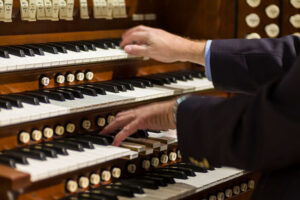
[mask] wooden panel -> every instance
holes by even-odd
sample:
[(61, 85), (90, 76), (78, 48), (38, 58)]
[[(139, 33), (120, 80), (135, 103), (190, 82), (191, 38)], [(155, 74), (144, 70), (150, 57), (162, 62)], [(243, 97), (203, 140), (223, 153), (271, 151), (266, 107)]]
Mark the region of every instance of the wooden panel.
[(18, 45), (36, 43), (56, 42), (73, 41), (86, 40), (101, 39), (116, 38), (120, 38), (124, 30), (110, 30), (106, 31), (87, 31), (79, 32), (57, 33), (53, 33), (37, 34), (15, 35), (10, 35), (0, 36), (0, 46), (7, 45)]
[(233, 38), (235, 35), (235, 0), (203, 0), (199, 1), (189, 0), (181, 1), (183, 0), (167, 0), (165, 1), (161, 1), (159, 2), (163, 8), (159, 10), (159, 20), (162, 24), (161, 26), (165, 29), (178, 34), (188, 37), (196, 39), (208, 39), (229, 38)]
[(1, 165), (0, 166), (0, 196), (2, 200), (4, 197), (3, 195), (7, 192), (5, 191), (14, 190), (18, 190), (27, 187), (30, 183), (30, 179), (29, 174), (27, 174), (20, 172), (17, 171), (12, 168)]

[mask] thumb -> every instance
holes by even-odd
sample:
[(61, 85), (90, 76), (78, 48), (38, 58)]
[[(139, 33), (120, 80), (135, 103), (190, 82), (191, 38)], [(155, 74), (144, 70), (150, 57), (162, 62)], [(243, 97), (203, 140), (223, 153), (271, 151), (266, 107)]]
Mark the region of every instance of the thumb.
[(148, 46), (144, 45), (140, 45), (134, 44), (132, 45), (126, 45), (124, 49), (126, 53), (138, 56), (142, 56), (149, 57), (148, 52)]

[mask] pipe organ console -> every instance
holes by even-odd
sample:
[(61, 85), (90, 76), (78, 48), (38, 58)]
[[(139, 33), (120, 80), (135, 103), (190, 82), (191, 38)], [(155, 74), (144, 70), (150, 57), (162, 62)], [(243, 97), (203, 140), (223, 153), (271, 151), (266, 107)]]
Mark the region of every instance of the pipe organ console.
[(176, 131), (161, 131), (141, 130), (124, 141), (119, 148), (112, 146), (113, 136), (100, 135), (99, 131), (113, 120), (115, 115), (123, 110), (148, 103), (172, 98), (187, 93), (226, 96), (230, 94), (215, 91), (212, 84), (206, 78), (202, 68), (189, 63), (164, 64), (151, 60), (126, 54), (119, 46), (121, 35), (126, 29), (136, 25), (143, 24), (162, 28), (192, 38), (210, 39), (239, 37), (244, 38), (277, 37), (287, 34), (299, 34), (299, 0), (252, 0), (232, 1), (210, 0), (194, 1), (168, 0), (162, 1), (152, 0), (0, 0), (0, 152), (0, 200), (116, 200), (137, 199), (141, 200), (158, 199), (207, 199), (212, 200), (235, 199), (250, 199), (251, 195), (259, 176), (255, 173), (229, 168), (211, 168), (207, 160), (198, 161), (198, 166), (181, 162), (181, 155), (177, 145)]

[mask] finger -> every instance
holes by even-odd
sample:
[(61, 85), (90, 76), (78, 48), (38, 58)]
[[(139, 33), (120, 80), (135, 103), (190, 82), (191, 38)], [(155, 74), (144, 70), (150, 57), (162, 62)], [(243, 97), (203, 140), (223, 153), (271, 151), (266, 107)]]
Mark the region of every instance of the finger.
[(139, 120), (135, 120), (129, 124), (122, 129), (115, 137), (113, 144), (115, 146), (119, 146), (122, 142), (125, 139), (129, 136), (136, 132), (139, 129), (141, 129), (140, 125)]
[(132, 115), (127, 115), (119, 117), (116, 117), (115, 120), (114, 120), (101, 131), (101, 134), (107, 134), (112, 133), (120, 129), (121, 128), (122, 128), (127, 124), (134, 120), (135, 119), (135, 115), (131, 114)]
[(148, 39), (148, 35), (150, 35), (146, 32), (134, 32), (130, 34), (129, 34), (125, 37), (123, 37), (121, 44), (120, 42), (120, 47), (123, 48), (125, 48), (123, 47), (129, 44), (147, 44)]
[(133, 55), (139, 56), (143, 56), (150, 57), (148, 54), (149, 50), (148, 52), (148, 46), (142, 45), (126, 45), (124, 49), (126, 53)]
[(151, 28), (146, 26), (140, 25), (135, 27), (134, 27), (130, 29), (129, 29), (123, 33), (122, 38), (127, 37), (127, 35), (128, 35), (134, 32), (141, 32), (146, 31), (151, 29)]
[(116, 118), (119, 117), (126, 115), (132, 114), (136, 112), (135, 111), (134, 109), (129, 109), (131, 110), (128, 110), (117, 113)]

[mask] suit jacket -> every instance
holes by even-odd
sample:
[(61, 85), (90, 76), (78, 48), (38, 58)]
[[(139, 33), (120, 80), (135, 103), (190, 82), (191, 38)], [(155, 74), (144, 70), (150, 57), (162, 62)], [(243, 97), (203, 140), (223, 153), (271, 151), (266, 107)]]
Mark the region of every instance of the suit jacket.
[(300, 38), (293, 36), (288, 36), (278, 39), (246, 40), (242, 39), (224, 40), (216, 40), (212, 42), (211, 51), (211, 69), (213, 82), (216, 89), (243, 93), (233, 98), (224, 98), (200, 96), (189, 98), (179, 105), (177, 116), (178, 142), (184, 159), (191, 157), (200, 160), (205, 157), (212, 166), (229, 166), (249, 170), (261, 170), (263, 175), (252, 199), (270, 199), (274, 200), (281, 199), (300, 199), (300, 56), (296, 57), (300, 52)]

